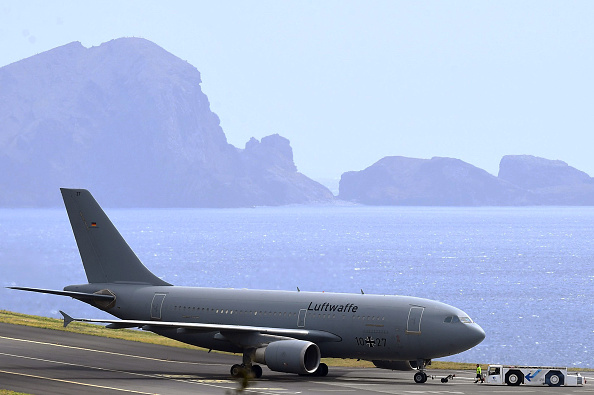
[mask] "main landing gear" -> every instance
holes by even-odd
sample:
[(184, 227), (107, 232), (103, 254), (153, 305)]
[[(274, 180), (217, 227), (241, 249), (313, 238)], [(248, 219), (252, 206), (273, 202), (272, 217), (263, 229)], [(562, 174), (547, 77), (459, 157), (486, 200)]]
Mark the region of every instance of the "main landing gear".
[(254, 378), (258, 378), (262, 377), (262, 368), (258, 365), (253, 365), (252, 363), (253, 349), (244, 350), (243, 357), (243, 364), (235, 364), (231, 367), (230, 372), (231, 376), (236, 378), (247, 377)]
[(421, 384), (426, 382), (428, 377), (424, 370), (425, 370), (426, 366), (430, 364), (432, 360), (417, 360), (417, 369), (419, 369), (419, 371), (415, 373), (414, 378), (415, 383)]
[(247, 366), (244, 364), (235, 364), (231, 367), (230, 372), (231, 376), (237, 378), (246, 376), (250, 376), (254, 378), (260, 378), (262, 375), (262, 368), (258, 365), (251, 365)]

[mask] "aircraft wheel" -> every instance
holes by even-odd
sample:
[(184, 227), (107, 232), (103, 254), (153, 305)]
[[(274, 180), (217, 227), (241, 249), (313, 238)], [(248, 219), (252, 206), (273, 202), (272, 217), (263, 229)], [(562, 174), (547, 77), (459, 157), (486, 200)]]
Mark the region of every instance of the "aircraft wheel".
[(415, 372), (414, 379), (415, 383), (425, 383), (427, 380), (427, 376), (424, 372), (420, 371), (416, 373)]
[(448, 381), (448, 379), (446, 378), (441, 378), (441, 382), (443, 383), (447, 383)]
[(231, 367), (230, 372), (231, 376), (235, 377), (239, 377), (240, 376), (243, 369), (243, 367), (242, 366), (238, 364), (235, 364)]
[(314, 375), (319, 377), (323, 377), (327, 376), (328, 372), (328, 366), (324, 363), (320, 363), (318, 367), (314, 373)]
[(261, 378), (262, 376), (262, 370), (261, 366), (257, 365), (252, 365), (252, 367), (251, 369), (253, 374), (255, 378)]

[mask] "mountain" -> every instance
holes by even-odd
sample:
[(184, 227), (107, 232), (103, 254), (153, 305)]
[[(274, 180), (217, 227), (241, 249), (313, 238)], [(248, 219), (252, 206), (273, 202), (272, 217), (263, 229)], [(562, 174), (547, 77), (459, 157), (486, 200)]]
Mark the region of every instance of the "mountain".
[(565, 162), (558, 160), (553, 160), (527, 155), (509, 155), (503, 157), (500, 163), (499, 173), (498, 177), (530, 192), (533, 204), (542, 205), (594, 205), (594, 179), (584, 172), (570, 166)]
[(364, 170), (344, 173), (341, 178), (339, 192), (340, 199), (371, 205), (408, 205), (431, 206), (469, 206), (522, 204), (526, 198), (524, 191), (517, 187), (459, 159), (436, 157), (429, 159), (419, 159), (396, 156), (384, 158)]
[(74, 42), (0, 68), (0, 206), (51, 206), (60, 205), (58, 187), (81, 187), (91, 189), (101, 202), (108, 206), (161, 207), (236, 207), (260, 205), (278, 205), (329, 201), (334, 198), (328, 189), (298, 172), (295, 166), (289, 141), (278, 135), (250, 140), (242, 150), (228, 143), (217, 115), (211, 111), (208, 99), (201, 89), (201, 76), (196, 68), (147, 40), (136, 38), (120, 38), (89, 49)]

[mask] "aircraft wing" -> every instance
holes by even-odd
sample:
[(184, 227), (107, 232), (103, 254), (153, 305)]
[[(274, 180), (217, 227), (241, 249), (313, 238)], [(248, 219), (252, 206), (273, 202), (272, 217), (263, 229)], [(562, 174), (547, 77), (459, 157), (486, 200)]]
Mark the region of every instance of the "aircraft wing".
[(81, 318), (73, 318), (62, 311), (59, 312), (64, 316), (64, 328), (72, 321), (95, 323), (106, 323), (112, 329), (138, 327), (148, 331), (155, 329), (162, 328), (177, 329), (179, 333), (198, 332), (219, 332), (225, 337), (228, 335), (247, 335), (252, 334), (278, 336), (310, 341), (315, 342), (338, 342), (342, 340), (341, 336), (328, 332), (315, 330), (251, 326), (201, 323), (157, 321), (129, 320), (91, 319)]

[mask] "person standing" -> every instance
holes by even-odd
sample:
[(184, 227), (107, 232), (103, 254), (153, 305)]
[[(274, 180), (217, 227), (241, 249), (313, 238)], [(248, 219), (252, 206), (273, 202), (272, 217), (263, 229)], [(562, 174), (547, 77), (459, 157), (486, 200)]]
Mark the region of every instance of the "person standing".
[(482, 370), (479, 363), (478, 365), (477, 363), (476, 368), (476, 379), (474, 383), (478, 383), (479, 379), (482, 384), (484, 381), (484, 379), (482, 375)]

